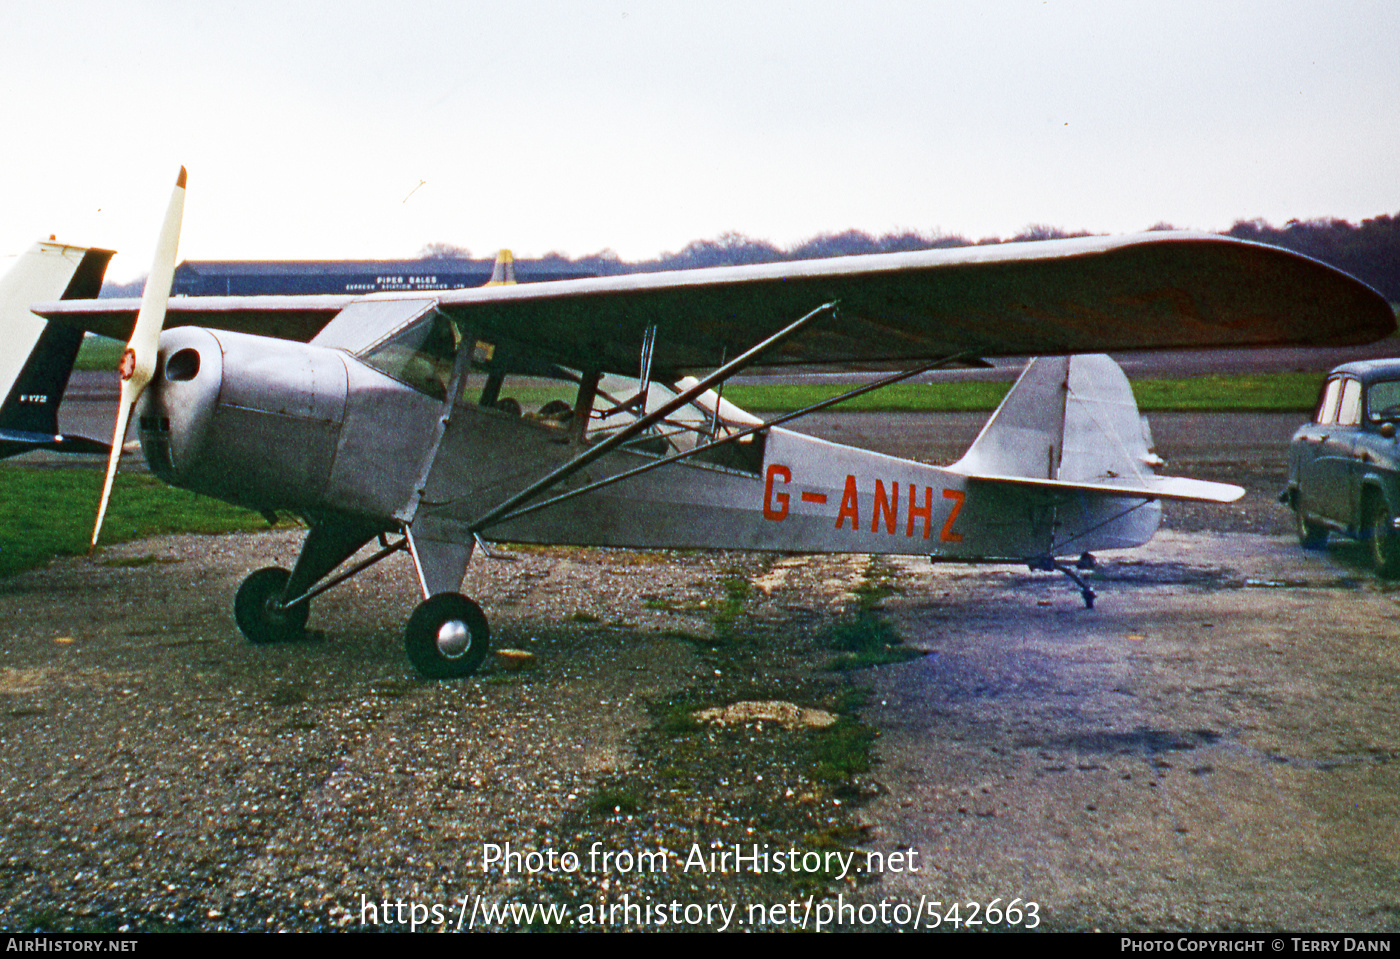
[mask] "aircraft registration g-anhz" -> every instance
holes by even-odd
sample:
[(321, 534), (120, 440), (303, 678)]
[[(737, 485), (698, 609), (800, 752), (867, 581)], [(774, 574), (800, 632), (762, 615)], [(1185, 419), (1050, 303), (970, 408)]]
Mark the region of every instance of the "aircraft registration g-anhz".
[[(1394, 316), (1380, 295), (1336, 269), (1282, 250), (1206, 235), (1162, 233), (1063, 240), (512, 285), (507, 275), (481, 289), (360, 295), (168, 298), (184, 198), (182, 169), (143, 300), (59, 300), (32, 306), (41, 317), (129, 341), (117, 427), (94, 543), (133, 403), (145, 458), (164, 481), (264, 512), (295, 512), (310, 528), (294, 568), (252, 572), (236, 593), (235, 620), (252, 642), (280, 641), (302, 633), (312, 598), (399, 549), (410, 552), (424, 598), (406, 623), (406, 654), (422, 674), (445, 678), (472, 673), (489, 648), (489, 627), (478, 605), (458, 593), (474, 547), (496, 540), (629, 547), (707, 547), (783, 551), (923, 554), (939, 560), (1021, 562), (1074, 574), (1056, 558), (1143, 544), (1158, 527), (1161, 499), (1230, 501), (1243, 494), (1238, 487), (1160, 476), (1126, 378), (1110, 358), (1089, 351), (1370, 342), (1394, 331)], [(1025, 353), (1055, 355), (1033, 361), (962, 460), (944, 469), (831, 443), (780, 428), (796, 414), (759, 421), (715, 395), (726, 379), (755, 365), (818, 364), (897, 371), (862, 392), (943, 365)], [(380, 549), (336, 572), (376, 538)]]

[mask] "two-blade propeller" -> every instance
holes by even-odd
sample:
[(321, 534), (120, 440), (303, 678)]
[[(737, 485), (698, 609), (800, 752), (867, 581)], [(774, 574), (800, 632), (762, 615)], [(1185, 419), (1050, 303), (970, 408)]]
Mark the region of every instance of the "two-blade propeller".
[(186, 169), (181, 167), (162, 226), (154, 258), (132, 333), (120, 363), (121, 393), (106, 474), (90, 548), (95, 548), (100, 533), (117, 469), (130, 416), (135, 404), (154, 375), (161, 333), (172, 286), (185, 197)]

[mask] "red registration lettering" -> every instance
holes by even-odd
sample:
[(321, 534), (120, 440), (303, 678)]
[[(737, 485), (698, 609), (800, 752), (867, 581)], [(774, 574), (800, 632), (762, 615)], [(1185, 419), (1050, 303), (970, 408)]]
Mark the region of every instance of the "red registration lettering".
[(961, 542), (963, 538), (962, 534), (953, 532), (952, 527), (963, 505), (965, 498), (965, 494), (962, 490), (944, 489), (941, 495), (946, 499), (950, 499), (954, 501), (951, 511), (940, 533), (940, 540), (946, 542)]
[(887, 497), (885, 487), (882, 481), (877, 479), (875, 483), (874, 505), (871, 532), (878, 532), (883, 515), (886, 532), (891, 534), (895, 532), (896, 527), (899, 496), (899, 486), (897, 482), (892, 484), (892, 491)]
[(913, 538), (915, 531), (915, 518), (923, 518), (923, 539), (929, 539), (931, 535), (932, 509), (932, 487), (924, 487), (924, 503), (922, 507), (917, 506), (917, 494), (915, 484), (910, 484), (909, 489), (910, 499), (906, 535)]
[(843, 528), (843, 524), (846, 519), (850, 520), (852, 530), (859, 530), (858, 505), (858, 498), (855, 477), (848, 474), (846, 481), (841, 504), (836, 521), (835, 528), (839, 529)]
[[(778, 464), (771, 464), (767, 470), (765, 486), (763, 513), (765, 519), (773, 521), (783, 521), (788, 514), (790, 497), (788, 493), (774, 491), (775, 479), (779, 479), (784, 485), (791, 480), (791, 471), (788, 467)], [(773, 505), (776, 501), (777, 507)]]

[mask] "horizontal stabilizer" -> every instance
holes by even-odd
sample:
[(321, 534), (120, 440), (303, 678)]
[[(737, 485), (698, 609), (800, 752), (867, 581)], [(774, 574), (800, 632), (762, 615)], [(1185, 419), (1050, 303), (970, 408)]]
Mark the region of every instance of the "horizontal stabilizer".
[(978, 481), (1061, 491), (1156, 499), (1229, 503), (1241, 498), (1245, 491), (1238, 486), (1156, 475), (1152, 468), (1162, 462), (1151, 450), (1147, 425), (1137, 408), (1129, 381), (1112, 358), (1102, 354), (1033, 359), (967, 452), (951, 469)]
[(85, 437), (68, 434), (48, 434), (0, 428), (0, 458), (36, 450), (72, 453), (109, 455), (110, 444)]
[(1234, 502), (1244, 495), (1245, 490), (1238, 486), (1179, 477), (1149, 477), (1142, 483), (1117, 484), (1056, 480), (1017, 476), (977, 475), (969, 477), (977, 482), (1003, 483), (1066, 492), (1074, 491), (1149, 499), (1179, 500), (1224, 503)]

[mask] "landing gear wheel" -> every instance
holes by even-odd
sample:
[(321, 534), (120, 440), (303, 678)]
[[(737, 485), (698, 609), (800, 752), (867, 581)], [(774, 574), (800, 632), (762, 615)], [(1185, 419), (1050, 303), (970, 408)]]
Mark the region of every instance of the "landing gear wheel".
[(302, 603), (294, 607), (282, 609), (274, 608), (272, 604), (281, 598), (291, 573), (278, 567), (268, 567), (250, 574), (239, 587), (234, 603), (235, 618), (239, 629), (249, 641), (258, 644), (281, 642), (297, 638), (303, 634), (310, 604)]
[(1389, 510), (1383, 497), (1377, 494), (1370, 499), (1365, 519), (1369, 550), (1376, 574), (1384, 578), (1394, 578), (1400, 575), (1400, 537), (1394, 528)]
[(462, 595), (454, 593), (441, 593), (430, 598), (416, 608), (409, 619), (405, 633), (405, 648), (408, 658), (419, 673), (428, 678), (456, 678), (470, 675), (479, 667), (489, 649), (489, 627), (485, 616), (476, 604)]
[(1302, 497), (1300, 493), (1295, 495), (1293, 505), (1295, 516), (1296, 530), (1301, 546), (1308, 550), (1321, 550), (1326, 546), (1328, 535), (1328, 529), (1311, 521), (1306, 514)]

